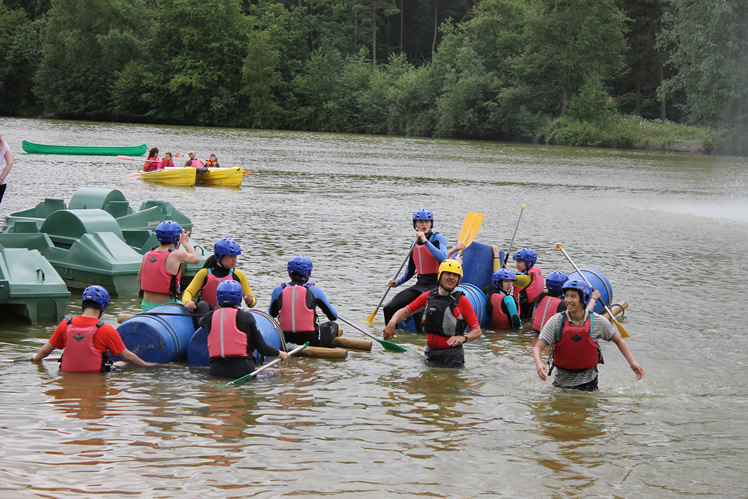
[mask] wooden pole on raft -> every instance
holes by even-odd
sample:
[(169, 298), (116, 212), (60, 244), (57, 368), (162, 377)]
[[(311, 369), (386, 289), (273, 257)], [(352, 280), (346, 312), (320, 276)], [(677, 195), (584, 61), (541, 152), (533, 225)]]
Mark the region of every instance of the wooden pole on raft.
[[(629, 307), (628, 301), (622, 300), (610, 306), (611, 311), (616, 317), (622, 314), (624, 310)], [(611, 321), (610, 316), (607, 311), (600, 315)]]
[(319, 347), (309, 346), (297, 354), (299, 356), (316, 358), (335, 359), (345, 359), (347, 356), (347, 350), (340, 348)]
[(334, 337), (329, 344), (330, 347), (337, 347), (356, 350), (367, 351), (372, 351), (372, 342), (367, 340), (351, 338), (341, 337)]

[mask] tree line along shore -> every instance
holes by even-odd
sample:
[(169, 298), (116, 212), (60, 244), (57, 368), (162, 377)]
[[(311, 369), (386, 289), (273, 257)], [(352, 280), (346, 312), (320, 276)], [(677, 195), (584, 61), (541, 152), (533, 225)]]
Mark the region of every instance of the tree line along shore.
[(39, 116), (129, 122), (398, 135), (625, 148), (695, 151), (719, 154), (748, 155), (748, 29), (748, 7), (740, 0), (388, 0), (5, 0), (0, 7), (0, 115)]

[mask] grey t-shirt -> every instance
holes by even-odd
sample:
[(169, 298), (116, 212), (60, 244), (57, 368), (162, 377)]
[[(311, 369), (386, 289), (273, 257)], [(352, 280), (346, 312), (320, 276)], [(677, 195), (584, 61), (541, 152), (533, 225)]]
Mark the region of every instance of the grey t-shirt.
[[(569, 371), (562, 368), (556, 367), (554, 382), (555, 385), (563, 387), (572, 387), (584, 384), (594, 380), (597, 375), (597, 366), (579, 371)], [(606, 319), (600, 315), (593, 312), (593, 327), (590, 336), (596, 342), (600, 339), (607, 341), (611, 341), (617, 332), (616, 328)], [(558, 332), (562, 318), (566, 314), (568, 320), (568, 312), (565, 312), (556, 314), (549, 319), (540, 332), (539, 339), (547, 345), (554, 345), (556, 336)], [(585, 324), (587, 324), (587, 313), (585, 313)]]

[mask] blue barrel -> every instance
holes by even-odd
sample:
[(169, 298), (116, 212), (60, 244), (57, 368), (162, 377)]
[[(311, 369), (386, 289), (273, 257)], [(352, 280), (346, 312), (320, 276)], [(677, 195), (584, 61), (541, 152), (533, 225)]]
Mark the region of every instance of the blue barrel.
[[(285, 341), (281, 327), (276, 320), (266, 313), (259, 310), (251, 309), (246, 311), (252, 314), (256, 322), (258, 328), (266, 343), (280, 350), (286, 350), (285, 345)], [(194, 366), (209, 366), (210, 364), (207, 341), (208, 331), (201, 327), (194, 333), (189, 341), (188, 351), (187, 352), (189, 365)], [(261, 363), (266, 360), (259, 352), (255, 351), (254, 356), (256, 363)]]
[(487, 326), (489, 319), (486, 312), (487, 297), (483, 291), (475, 285), (468, 283), (458, 285), (457, 289), (463, 292), (470, 301), (474, 309), (480, 324), (483, 327)]
[[(600, 272), (594, 269), (588, 268), (582, 268), (581, 271), (584, 276), (591, 285), (593, 289), (599, 291), (601, 296), (595, 305), (594, 312), (601, 314), (605, 312), (605, 309), (603, 303), (609, 307), (611, 306), (613, 298), (613, 290), (611, 285), (607, 278)], [(579, 273), (575, 272), (567, 277), (572, 278), (580, 279)]]
[[(487, 326), (489, 319), (486, 313), (486, 306), (487, 300), (486, 296), (481, 289), (474, 285), (469, 283), (465, 283), (460, 285), (455, 289), (462, 291), (470, 301), (475, 311), (481, 326)], [(396, 327), (403, 330), (415, 330), (416, 326), (412, 315), (409, 318), (404, 321), (398, 323)]]
[[(475, 241), (471, 245), (464, 249), (462, 253), (463, 261), (462, 265), (463, 271), (463, 276), (461, 280), (463, 284), (467, 283), (472, 284), (481, 289), (492, 284), (494, 260), (492, 246)], [(499, 258), (503, 262), (505, 255), (504, 251), (500, 250)]]
[(172, 304), (166, 304), (155, 308), (145, 314), (139, 314), (123, 322), (117, 329), (126, 347), (145, 361), (160, 363), (169, 363), (181, 359), (186, 356), (189, 342), (195, 331), (192, 314), (180, 305)]

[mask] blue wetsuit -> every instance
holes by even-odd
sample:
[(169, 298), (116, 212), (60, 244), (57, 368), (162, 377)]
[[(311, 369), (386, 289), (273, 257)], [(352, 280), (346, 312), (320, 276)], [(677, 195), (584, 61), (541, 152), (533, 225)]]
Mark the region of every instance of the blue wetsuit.
[[(397, 310), (401, 309), (413, 301), (424, 292), (434, 289), (438, 284), (437, 277), (439, 273), (431, 273), (429, 274), (418, 274), (417, 281), (414, 285), (400, 292), (390, 301), (383, 308), (385, 323), (388, 323)], [(425, 245), (432, 256), (440, 263), (444, 261), (447, 257), (447, 242), (445, 236), (433, 231), (427, 235), (427, 241), (424, 243), (418, 242), (414, 243), (420, 245)], [(412, 252), (407, 267), (401, 276), (396, 279), (398, 287), (411, 279), (416, 272), (416, 264)], [(414, 320), (418, 329), (421, 329), (420, 313), (414, 315)]]

